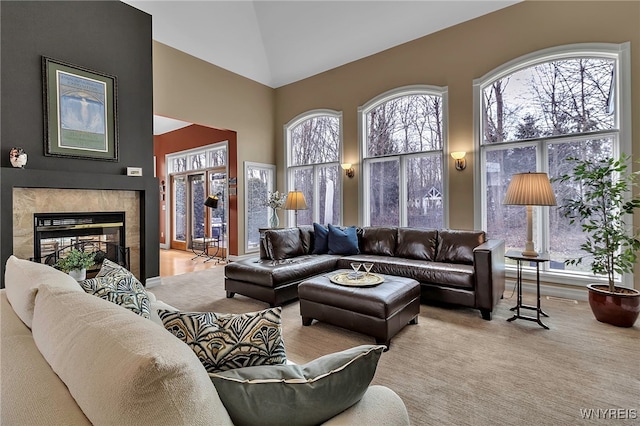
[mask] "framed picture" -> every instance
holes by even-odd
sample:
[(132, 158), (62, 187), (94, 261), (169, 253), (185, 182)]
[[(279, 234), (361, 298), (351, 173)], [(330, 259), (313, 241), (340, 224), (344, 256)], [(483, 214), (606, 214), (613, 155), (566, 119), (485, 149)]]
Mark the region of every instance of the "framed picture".
[(89, 159), (109, 161), (118, 161), (117, 91), (117, 77), (42, 56), (43, 74), (45, 137), (45, 155), (50, 156)]

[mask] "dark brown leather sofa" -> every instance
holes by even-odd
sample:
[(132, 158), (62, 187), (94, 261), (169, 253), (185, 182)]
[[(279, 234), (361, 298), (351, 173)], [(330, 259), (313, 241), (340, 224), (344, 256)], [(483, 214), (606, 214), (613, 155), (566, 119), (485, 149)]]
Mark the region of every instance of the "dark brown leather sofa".
[(296, 299), (298, 284), (308, 278), (343, 268), (350, 269), (350, 262), (374, 262), (372, 272), (412, 278), (421, 283), (421, 299), (426, 302), (441, 302), (479, 309), (484, 319), (490, 320), (492, 311), (502, 296), (505, 288), (504, 257), (504, 242), (500, 240), (487, 240), (484, 231), (435, 230), (389, 227), (366, 227), (358, 229), (358, 246), (360, 253), (355, 255), (323, 254), (312, 254), (314, 245), (314, 232), (311, 226), (266, 231), (261, 246), (260, 257), (229, 263), (225, 268), (225, 289), (229, 298), (237, 293), (266, 302), (272, 306)]

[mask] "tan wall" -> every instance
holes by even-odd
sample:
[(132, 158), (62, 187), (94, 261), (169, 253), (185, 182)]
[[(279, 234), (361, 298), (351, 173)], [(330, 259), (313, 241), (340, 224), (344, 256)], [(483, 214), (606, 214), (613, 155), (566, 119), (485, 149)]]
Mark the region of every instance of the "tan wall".
[[(620, 43), (630, 41), (632, 52), (633, 153), (636, 158), (640, 155), (640, 2), (548, 2), (526, 1), (513, 6), (419, 39), (301, 81), (276, 89), (276, 134), (277, 152), (282, 152), (283, 130), (282, 125), (301, 113), (318, 108), (329, 108), (343, 112), (344, 156), (349, 162), (356, 162), (358, 155), (357, 108), (376, 96), (388, 90), (407, 85), (418, 84), (448, 86), (449, 114), (448, 132), (450, 151), (467, 151), (467, 169), (460, 172), (449, 166), (450, 227), (465, 229), (474, 228), (474, 154), (476, 144), (473, 138), (473, 103), (472, 82), (502, 64), (520, 56), (549, 47), (573, 43), (600, 42)], [(345, 181), (343, 200), (345, 224), (358, 224), (357, 194), (360, 171), (356, 164), (356, 177)], [(284, 182), (283, 155), (278, 155), (278, 184)], [(640, 268), (636, 267), (635, 287), (640, 289)], [(636, 215), (636, 224), (640, 223), (640, 216)]]
[[(244, 184), (243, 167), (244, 161), (249, 161), (275, 164), (274, 133), (274, 101), (275, 91), (271, 88), (218, 67), (160, 43), (153, 42), (154, 94), (154, 113), (160, 115), (215, 128), (237, 131), (237, 190), (238, 212), (244, 212)], [(239, 254), (244, 254), (244, 215), (239, 213), (238, 233), (237, 237)]]

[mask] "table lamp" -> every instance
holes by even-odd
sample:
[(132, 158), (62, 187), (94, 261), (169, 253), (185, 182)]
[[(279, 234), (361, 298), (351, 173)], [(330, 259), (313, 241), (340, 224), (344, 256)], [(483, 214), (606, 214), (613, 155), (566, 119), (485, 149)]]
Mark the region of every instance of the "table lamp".
[(548, 177), (546, 173), (530, 172), (528, 173), (521, 173), (513, 175), (504, 199), (503, 204), (508, 205), (525, 205), (527, 210), (527, 240), (524, 251), (522, 252), (522, 256), (535, 257), (539, 254), (534, 250), (534, 246), (532, 238), (532, 206), (552, 206), (556, 205), (556, 200)]
[(295, 225), (297, 228), (297, 220), (298, 210), (303, 210), (307, 209), (306, 199), (302, 191), (298, 191), (294, 190), (289, 192), (287, 196), (284, 208), (287, 210), (295, 210)]

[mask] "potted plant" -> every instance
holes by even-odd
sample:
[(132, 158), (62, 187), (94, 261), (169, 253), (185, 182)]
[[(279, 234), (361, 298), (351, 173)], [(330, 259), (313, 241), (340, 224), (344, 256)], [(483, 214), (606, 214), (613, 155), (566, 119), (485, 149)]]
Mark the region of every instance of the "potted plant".
[(65, 257), (60, 259), (56, 262), (56, 266), (63, 271), (67, 273), (78, 281), (86, 279), (86, 269), (94, 265), (95, 263), (94, 259), (95, 253), (82, 251), (74, 248), (75, 249), (70, 250)]
[(623, 327), (632, 327), (640, 312), (640, 291), (614, 285), (614, 274), (632, 273), (640, 250), (640, 233), (632, 228), (628, 221), (635, 209), (640, 208), (640, 195), (631, 193), (636, 186), (640, 172), (627, 172), (631, 157), (623, 153), (619, 159), (610, 158), (598, 160), (570, 158), (566, 160), (573, 163), (573, 175), (566, 174), (554, 180), (561, 182), (575, 182), (581, 189), (574, 198), (565, 199), (560, 207), (562, 215), (570, 219), (570, 224), (580, 221), (581, 228), (588, 236), (580, 248), (588, 254), (582, 257), (564, 261), (570, 265), (580, 265), (585, 258), (592, 260), (591, 269), (594, 274), (607, 276), (608, 285), (598, 284), (588, 284), (589, 304), (597, 320), (603, 322)]

